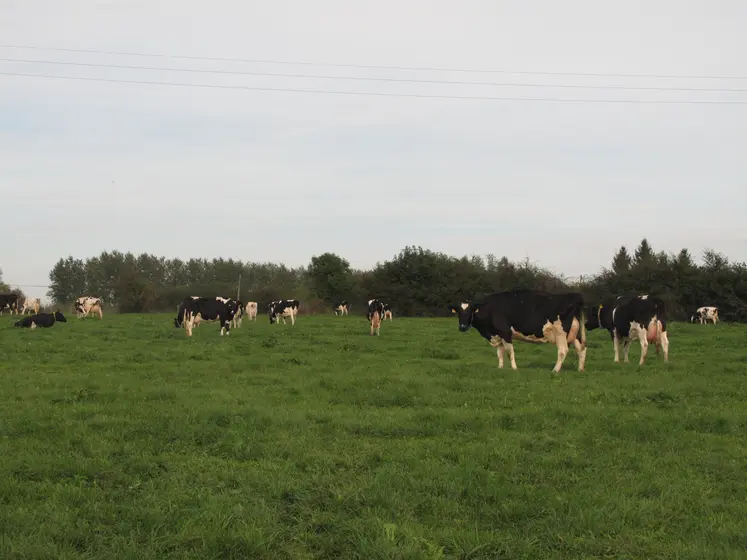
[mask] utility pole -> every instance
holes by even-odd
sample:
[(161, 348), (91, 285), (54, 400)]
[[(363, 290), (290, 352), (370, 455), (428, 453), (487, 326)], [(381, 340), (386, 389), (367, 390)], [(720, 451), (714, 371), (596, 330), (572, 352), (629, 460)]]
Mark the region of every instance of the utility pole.
[(240, 271), (238, 276), (237, 295), (237, 301), (241, 300), (240, 299), (241, 279), (242, 276)]

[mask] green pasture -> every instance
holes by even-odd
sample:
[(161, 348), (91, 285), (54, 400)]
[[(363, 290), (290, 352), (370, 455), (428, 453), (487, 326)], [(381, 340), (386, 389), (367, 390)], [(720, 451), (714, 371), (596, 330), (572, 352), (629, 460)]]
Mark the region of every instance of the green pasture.
[(517, 371), (498, 369), (495, 351), (476, 332), (458, 333), (456, 319), (398, 319), (382, 324), (381, 337), (371, 337), (365, 316), (299, 316), (296, 325), (270, 325), (265, 315), (221, 338), (217, 324), (202, 323), (191, 339), (173, 325), (173, 315), (115, 315), (79, 320), (70, 313), (68, 323), (37, 330), (11, 328), (17, 317), (0, 316), (0, 558), (181, 559), (187, 558), (358, 559), (477, 558), (747, 559), (747, 325), (670, 325), (670, 362), (666, 364), (650, 347), (648, 364), (638, 368), (639, 344), (633, 344), (630, 364), (614, 364), (612, 344), (605, 332), (591, 331), (586, 372), (578, 373), (575, 353), (571, 350), (560, 375), (552, 375), (555, 347), (516, 342)]

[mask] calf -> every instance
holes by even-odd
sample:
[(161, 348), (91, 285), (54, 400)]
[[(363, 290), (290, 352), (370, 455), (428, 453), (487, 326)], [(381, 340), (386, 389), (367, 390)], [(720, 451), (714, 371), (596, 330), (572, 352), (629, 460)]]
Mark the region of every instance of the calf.
[(579, 359), (578, 371), (584, 371), (587, 350), (583, 294), (576, 293), (551, 294), (547, 292), (530, 290), (513, 290), (489, 295), (480, 303), (463, 302), (458, 306), (452, 306), (450, 310), (458, 316), (460, 332), (466, 332), (473, 326), (497, 351), (499, 369), (503, 367), (503, 353), (507, 352), (511, 362), (512, 369), (517, 370), (514, 354), (513, 339), (536, 343), (554, 343), (557, 348), (557, 359), (553, 372), (559, 372), (567, 354), (569, 344), (573, 344)]
[(40, 309), (40, 298), (26, 298), (22, 307), (21, 314), (25, 314), (27, 310), (34, 314), (38, 314)]
[(246, 313), (248, 320), (252, 321), (256, 321), (257, 315), (257, 302), (251, 301), (246, 304)]
[(76, 313), (79, 318), (87, 317), (90, 312), (97, 312), (101, 320), (103, 317), (103, 302), (101, 298), (89, 296), (80, 296), (75, 302), (75, 307)]
[(344, 300), (338, 304), (334, 307), (334, 311), (335, 315), (348, 315), (349, 310), (348, 301)]
[(714, 325), (719, 321), (718, 308), (714, 306), (704, 306), (697, 309), (691, 317), (691, 323), (699, 322), (701, 324), (707, 324), (710, 320)]
[(0, 296), (0, 315), (5, 309), (9, 309), (11, 315), (18, 312), (18, 295), (14, 293), (2, 293)]
[(230, 328), (233, 317), (237, 310), (237, 302), (226, 298), (220, 298), (188, 297), (183, 302), (179, 309), (177, 317), (174, 322), (176, 327), (183, 325), (188, 336), (192, 336), (192, 329), (201, 321), (218, 321), (221, 326), (221, 336), (225, 335), (230, 335)]
[(383, 308), (384, 310), (382, 320), (386, 320), (388, 318), (391, 322), (392, 320), (392, 312), (391, 308), (389, 304), (384, 304)]
[(29, 328), (34, 329), (38, 327), (47, 328), (52, 327), (55, 322), (67, 322), (67, 320), (59, 310), (54, 313), (44, 313), (36, 314), (26, 317), (18, 321), (13, 325), (16, 327)]
[(276, 322), (279, 324), (279, 320), (282, 319), (284, 325), (286, 322), (285, 317), (290, 317), (293, 326), (295, 322), (299, 304), (298, 300), (290, 299), (292, 300), (284, 300), (274, 301), (270, 303), (268, 312), (271, 325)]
[(370, 334), (378, 336), (380, 335), (381, 317), (381, 310), (384, 306), (376, 300), (369, 301), (368, 315), (370, 323)]
[(622, 296), (608, 300), (597, 306), (595, 313), (590, 314), (587, 324), (587, 329), (603, 328), (609, 332), (612, 338), (614, 347), (614, 362), (619, 364), (619, 341), (623, 341), (624, 362), (629, 363), (629, 346), (634, 337), (638, 339), (641, 345), (641, 356), (638, 365), (644, 365), (649, 343), (654, 343), (658, 354), (661, 346), (665, 361), (668, 361), (668, 353), (669, 343), (666, 328), (666, 318), (664, 302), (659, 298), (643, 294), (631, 297)]

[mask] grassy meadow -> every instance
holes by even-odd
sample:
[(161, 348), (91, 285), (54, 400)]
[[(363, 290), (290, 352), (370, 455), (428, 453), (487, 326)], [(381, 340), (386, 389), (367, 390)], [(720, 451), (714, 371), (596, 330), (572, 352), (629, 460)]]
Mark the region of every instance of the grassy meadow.
[(650, 350), (648, 364), (638, 368), (639, 344), (632, 345), (631, 364), (613, 365), (612, 344), (606, 332), (590, 332), (587, 371), (580, 373), (572, 350), (560, 375), (552, 375), (555, 347), (516, 343), (517, 372), (497, 369), (496, 352), (476, 332), (458, 333), (456, 319), (402, 319), (382, 324), (381, 337), (371, 337), (365, 317), (300, 316), (296, 325), (270, 325), (265, 315), (221, 338), (216, 324), (202, 324), (191, 339), (173, 325), (173, 315), (111, 315), (59, 324), (50, 329), (14, 329), (8, 314), (0, 319), (0, 559), (124, 558), (429, 559), (661, 558), (729, 560), (747, 556), (747, 325), (670, 325), (670, 364)]

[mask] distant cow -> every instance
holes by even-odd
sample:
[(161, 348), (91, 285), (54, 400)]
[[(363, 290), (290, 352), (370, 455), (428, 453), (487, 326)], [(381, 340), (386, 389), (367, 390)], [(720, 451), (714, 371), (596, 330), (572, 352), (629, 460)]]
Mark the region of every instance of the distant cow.
[(232, 328), (236, 328), (240, 327), (243, 319), (244, 313), (244, 304), (239, 300), (232, 300), (237, 302), (237, 309), (232, 320)]
[(10, 314), (18, 313), (18, 295), (14, 293), (2, 293), (0, 296), (0, 315), (6, 309), (10, 309)]
[(278, 323), (282, 319), (283, 323), (286, 324), (285, 317), (290, 317), (292, 324), (294, 326), (299, 306), (298, 300), (292, 299), (290, 300), (284, 300), (274, 301), (270, 303), (268, 311), (269, 319), (271, 324)]
[(710, 321), (715, 324), (719, 321), (718, 308), (714, 306), (704, 306), (697, 309), (691, 317), (691, 323), (699, 322), (701, 324), (706, 324)]
[(391, 322), (393, 317), (391, 307), (389, 304), (384, 304), (383, 309), (384, 309), (383, 313), (382, 320), (386, 320), (388, 318)]
[(252, 321), (256, 321), (257, 317), (257, 302), (251, 301), (246, 304), (245, 310), (248, 320)]
[(103, 302), (101, 298), (89, 296), (80, 296), (75, 302), (75, 307), (76, 313), (79, 318), (87, 317), (90, 312), (97, 312), (101, 320), (103, 317)]
[(614, 347), (614, 362), (619, 364), (619, 341), (623, 341), (624, 362), (629, 363), (629, 346), (634, 337), (638, 339), (641, 345), (641, 356), (638, 365), (644, 365), (649, 343), (654, 343), (658, 354), (660, 346), (667, 362), (669, 343), (666, 328), (666, 315), (664, 302), (659, 298), (643, 294), (632, 297), (622, 296), (604, 302), (596, 308), (596, 313), (590, 314), (587, 323), (587, 329), (603, 328), (609, 332), (612, 338)]
[(54, 313), (46, 313), (36, 314), (26, 317), (18, 321), (13, 325), (16, 327), (29, 328), (34, 329), (38, 327), (44, 328), (48, 328), (53, 326), (55, 322), (67, 322), (67, 320), (59, 310)]
[(514, 290), (491, 294), (478, 303), (465, 302), (451, 308), (452, 313), (457, 314), (459, 322), (459, 331), (466, 332), (473, 326), (493, 347), (497, 347), (498, 367), (502, 369), (504, 351), (508, 353), (512, 369), (517, 370), (514, 354), (513, 339), (537, 343), (554, 343), (557, 348), (557, 360), (553, 371), (558, 373), (568, 352), (568, 345), (572, 343), (579, 358), (579, 372), (584, 370), (587, 350), (583, 295), (579, 293), (552, 294), (547, 292), (530, 290)]
[(349, 306), (347, 301), (343, 299), (343, 301), (339, 303), (334, 307), (334, 311), (335, 315), (348, 315), (349, 311)]
[(188, 297), (183, 301), (178, 310), (177, 317), (174, 321), (175, 327), (184, 326), (187, 336), (192, 336), (192, 331), (196, 322), (198, 325), (200, 321), (218, 321), (221, 326), (221, 336), (230, 334), (231, 321), (237, 310), (237, 302), (226, 298), (222, 298)]
[(369, 301), (367, 316), (370, 323), (370, 335), (380, 335), (381, 319), (384, 305), (378, 299), (373, 299)]
[[(209, 323), (220, 321), (220, 315), (205, 317), (199, 312), (194, 318), (193, 325), (194, 328), (198, 328), (202, 322)], [(229, 298), (225, 298), (220, 296), (216, 296), (215, 300), (228, 304), (229, 302), (233, 302), (236, 306), (237, 310), (233, 317), (238, 313), (238, 302)], [(232, 317), (231, 322), (231, 326), (234, 327), (234, 322)]]
[(39, 298), (26, 298), (22, 307), (21, 314), (25, 314), (27, 310), (34, 314), (38, 314), (41, 306)]

